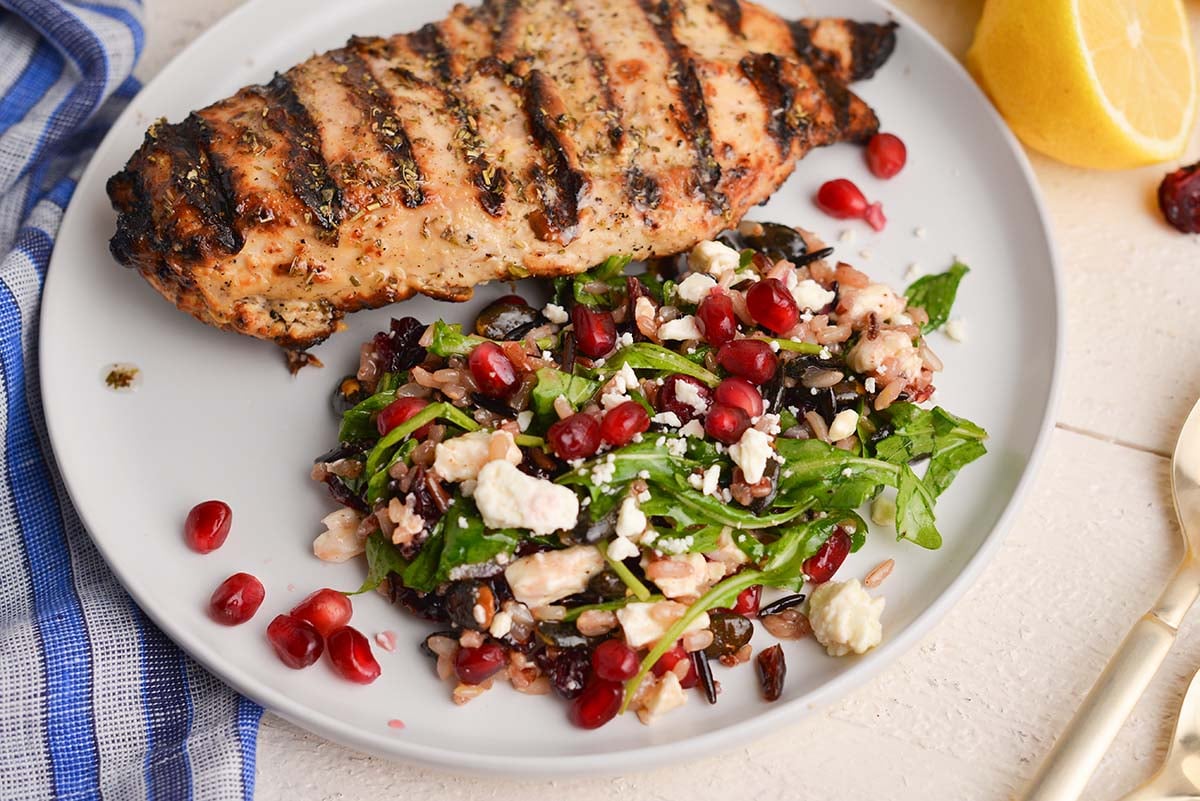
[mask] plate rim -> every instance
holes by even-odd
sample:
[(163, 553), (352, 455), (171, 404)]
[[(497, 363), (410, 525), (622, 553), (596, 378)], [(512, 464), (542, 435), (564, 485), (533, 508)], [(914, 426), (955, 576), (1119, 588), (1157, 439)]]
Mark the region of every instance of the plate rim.
[[(134, 571), (123, 571), (102, 537), (94, 536), (70, 479), (60, 468), (58, 473), (87, 534), (116, 578), (144, 613), (183, 651), (226, 684), (272, 712), (306, 730), (364, 752), (434, 768), (481, 776), (564, 777), (611, 775), (695, 759), (757, 739), (848, 694), (879, 674), (930, 632), (973, 586), (1004, 540), (1041, 467), (1052, 436), (1061, 394), (1066, 335), (1061, 259), (1043, 194), (1026, 152), (990, 102), (959, 61), (933, 35), (888, 0), (869, 0), (937, 54), (955, 80), (965, 81), (983, 102), (988, 119), (998, 128), (1029, 189), (1049, 260), (1049, 280), (1053, 295), (1053, 358), (1038, 430), (1025, 467), (994, 526), (945, 590), (904, 629), (810, 693), (771, 707), (750, 718), (674, 742), (593, 755), (519, 756), (464, 753), (400, 739), (384, 739), (339, 719), (312, 710), (265, 683), (257, 682), (226, 662), (157, 609)], [(175, 55), (138, 92), (144, 92), (169, 82), (180, 61), (194, 52), (220, 42), (243, 17), (252, 17), (287, 0), (251, 0), (227, 13)], [(46, 385), (47, 344), (40, 334), (47, 311), (59, 250), (51, 254), (38, 315), (38, 385)], [(114, 122), (79, 179), (77, 188), (95, 182), (103, 153), (115, 146), (112, 133), (140, 111), (132, 101)], [(61, 220), (59, 234), (73, 224), (86, 202), (77, 190)], [(59, 453), (53, 419), (44, 415), (49, 442), (55, 454)]]

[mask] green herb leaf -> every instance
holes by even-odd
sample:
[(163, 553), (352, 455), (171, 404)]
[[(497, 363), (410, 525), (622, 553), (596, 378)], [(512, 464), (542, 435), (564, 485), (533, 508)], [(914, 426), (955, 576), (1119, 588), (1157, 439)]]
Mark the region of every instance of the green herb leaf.
[(456, 355), (463, 356), (468, 355), (473, 349), (487, 340), (482, 337), (464, 334), (460, 324), (449, 324), (441, 319), (433, 324), (430, 344), (427, 349), (431, 353), (443, 357), (448, 357)]
[(530, 398), (534, 411), (539, 415), (548, 415), (554, 413), (554, 401), (560, 396), (565, 397), (576, 410), (594, 395), (601, 385), (597, 382), (580, 376), (575, 376), (550, 367), (543, 367), (536, 372), (537, 382), (532, 391)]
[(970, 270), (966, 265), (956, 262), (946, 273), (924, 276), (915, 281), (905, 292), (909, 307), (924, 309), (929, 316), (929, 321), (922, 326), (922, 332), (927, 333), (937, 330), (948, 321), (960, 282)]
[(363, 400), (355, 406), (344, 412), (338, 436), (340, 442), (352, 442), (358, 440), (370, 439), (379, 436), (373, 419), (374, 415), (395, 400), (395, 390), (378, 392)]
[(375, 444), (368, 456), (366, 464), (366, 475), (374, 476), (389, 461), (395, 447), (412, 433), (426, 424), (440, 418), (469, 432), (480, 429), (479, 424), (460, 410), (449, 403), (441, 402), (428, 405), (404, 423), (392, 430)]
[(875, 457), (896, 464), (906, 464), (925, 458), (931, 459), (923, 481), (935, 499), (948, 488), (961, 468), (987, 453), (983, 442), (987, 436), (986, 431), (974, 423), (954, 415), (939, 407), (928, 410), (907, 403), (895, 404), (884, 413), (891, 423), (892, 434), (874, 444)]
[(474, 503), (468, 499), (456, 498), (422, 548), (416, 560), (403, 572), (404, 586), (427, 593), (449, 579), (453, 570), (459, 566), (482, 564), (503, 553), (511, 555), (521, 541), (521, 533), (513, 529), (491, 530), (486, 528)]
[(605, 376), (614, 373), (627, 363), (632, 369), (671, 373), (679, 373), (697, 378), (708, 386), (713, 387), (720, 383), (720, 377), (678, 353), (656, 344), (644, 342), (624, 347), (612, 357), (608, 359), (603, 369)]
[(362, 585), (352, 595), (361, 594), (375, 589), (391, 574), (403, 575), (408, 566), (408, 562), (401, 557), (398, 549), (377, 530), (370, 535), (365, 544), (365, 551), (368, 567), (368, 573)]
[[(632, 260), (632, 255), (613, 255), (600, 265), (572, 279), (572, 295), (575, 302), (591, 307), (612, 305), (613, 295), (624, 292), (624, 270)], [(588, 284), (605, 283), (614, 291), (601, 295), (587, 290)]]

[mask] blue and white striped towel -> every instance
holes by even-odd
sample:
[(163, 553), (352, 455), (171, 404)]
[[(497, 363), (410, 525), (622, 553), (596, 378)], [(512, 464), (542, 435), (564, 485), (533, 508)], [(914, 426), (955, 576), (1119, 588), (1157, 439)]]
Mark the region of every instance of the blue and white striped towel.
[(39, 298), (57, 228), (84, 164), (114, 118), (139, 86), (130, 74), (143, 42), (140, 0), (0, 0), (0, 433), (4, 443), (0, 465), (0, 798), (24, 801), (47, 799), (104, 799), (109, 800), (250, 799), (253, 795), (256, 736), (261, 709), (226, 687), (186, 657), (141, 613), (109, 573), (70, 505), (52, 459), (42, 418), (36, 356)]

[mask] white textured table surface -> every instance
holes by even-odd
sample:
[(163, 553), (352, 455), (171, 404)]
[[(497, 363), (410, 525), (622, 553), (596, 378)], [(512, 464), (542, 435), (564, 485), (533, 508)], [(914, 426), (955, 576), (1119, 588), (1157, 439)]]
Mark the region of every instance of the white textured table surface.
[[(645, 799), (724, 798), (1007, 800), (1034, 769), (1126, 630), (1154, 598), (1178, 556), (1176, 524), (1169, 510), (1168, 460), (1176, 428), (1200, 390), (1200, 325), (1193, 324), (1200, 301), (1200, 238), (1177, 235), (1160, 222), (1152, 199), (1162, 168), (1113, 174), (1083, 172), (1032, 156), (1065, 265), (1068, 347), (1059, 425), (1035, 489), (999, 554), (972, 591), (921, 644), (852, 696), (760, 741), (703, 761), (612, 779), (520, 783), (449, 776), (357, 754), (267, 714), (258, 748), (258, 794), (260, 801), (343, 798), (597, 800), (614, 795)], [(1152, 773), (1163, 750), (1187, 679), (1200, 664), (1200, 631), (1188, 624), (1157, 682), (1133, 714), (1095, 779), (1088, 798), (1114, 799)], [(147, 80), (192, 39), (242, 0), (148, 0), (148, 45), (137, 74)], [(966, 50), (982, 0), (895, 0), (959, 56)], [(1187, 155), (1200, 158), (1200, 136)]]

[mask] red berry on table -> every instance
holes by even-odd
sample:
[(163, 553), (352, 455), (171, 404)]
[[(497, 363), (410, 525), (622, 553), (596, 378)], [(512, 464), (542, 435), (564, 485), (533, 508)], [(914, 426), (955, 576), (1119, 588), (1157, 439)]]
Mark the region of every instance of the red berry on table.
[(746, 306), (751, 317), (762, 327), (776, 334), (783, 334), (795, 327), (799, 321), (800, 311), (794, 298), (780, 280), (768, 277), (756, 283), (746, 292)]
[(744, 378), (731, 377), (723, 380), (716, 390), (714, 396), (716, 404), (736, 407), (741, 409), (752, 418), (760, 416), (764, 410), (764, 402), (761, 394), (757, 388)]
[(714, 347), (719, 347), (734, 339), (738, 331), (738, 324), (731, 298), (722, 291), (714, 290), (700, 303), (696, 315), (704, 332), (706, 340)]
[(614, 318), (610, 312), (603, 310), (594, 310), (582, 304), (576, 304), (572, 310), (571, 314), (576, 344), (580, 352), (590, 358), (600, 358), (611, 352), (617, 342), (617, 333)]
[(639, 660), (636, 652), (619, 639), (608, 639), (597, 645), (592, 655), (592, 665), (596, 676), (604, 680), (616, 682), (621, 682), (629, 680), (637, 673), (639, 666)]
[(704, 383), (693, 377), (681, 374), (673, 374), (664, 379), (657, 395), (655, 406), (661, 412), (670, 412), (675, 414), (681, 423), (685, 423), (701, 415), (711, 401), (711, 390)]
[(373, 655), (368, 639), (360, 632), (348, 625), (334, 630), (328, 637), (328, 650), (331, 662), (336, 672), (343, 678), (358, 684), (370, 684), (381, 674), (381, 668)]
[(343, 593), (329, 588), (322, 588), (312, 593), (295, 606), (289, 614), (293, 617), (311, 623), (323, 637), (328, 637), (331, 632), (346, 625), (351, 618), (353, 609), (350, 599)]
[(294, 669), (304, 668), (314, 663), (324, 651), (324, 639), (311, 623), (286, 615), (280, 614), (267, 627), (267, 637), (277, 655), (284, 664)]
[(750, 418), (744, 410), (737, 407), (718, 404), (712, 407), (705, 419), (705, 431), (707, 435), (718, 441), (727, 445), (738, 442), (750, 425)]
[[(424, 399), (415, 397), (405, 397), (397, 399), (380, 411), (376, 418), (376, 427), (382, 437), (395, 428), (405, 423), (428, 405), (428, 401)], [(418, 439), (422, 439), (427, 436), (433, 423), (421, 427), (414, 432), (412, 436)]]
[(624, 695), (623, 684), (594, 677), (585, 687), (581, 694), (572, 701), (569, 710), (569, 719), (576, 726), (586, 729), (598, 728), (613, 719), (619, 711)]
[(824, 583), (831, 579), (849, 554), (852, 544), (851, 537), (839, 526), (834, 531), (813, 556), (803, 561), (802, 570), (812, 584)]
[(883, 230), (887, 222), (879, 203), (869, 204), (862, 192), (854, 183), (845, 179), (837, 179), (825, 183), (819, 189), (815, 199), (816, 205), (827, 214), (838, 219), (863, 219), (876, 230)]
[(641, 404), (635, 401), (627, 401), (612, 408), (605, 414), (601, 424), (601, 436), (604, 441), (615, 447), (619, 447), (629, 443), (637, 434), (646, 432), (650, 425), (650, 417)]
[(584, 413), (578, 413), (552, 424), (547, 433), (547, 440), (555, 454), (561, 459), (570, 460), (588, 458), (596, 453), (601, 443), (601, 426), (594, 416)]
[(217, 500), (210, 500), (198, 504), (189, 511), (184, 526), (185, 541), (192, 549), (200, 553), (208, 553), (220, 547), (225, 541), (229, 533), (232, 521), (232, 512), (228, 504)]
[(498, 345), (492, 342), (484, 342), (473, 349), (469, 357), (468, 364), (472, 376), (480, 392), (484, 395), (492, 397), (507, 397), (516, 389), (518, 382), (515, 366)]
[(503, 669), (507, 663), (507, 650), (493, 641), (476, 647), (461, 647), (455, 655), (454, 666), (459, 680), (466, 684), (479, 685)]
[(866, 158), (868, 166), (874, 176), (884, 179), (890, 179), (899, 173), (906, 165), (907, 157), (906, 146), (900, 138), (890, 133), (878, 133), (869, 140), (866, 150)]
[(767, 342), (755, 339), (742, 339), (728, 343), (719, 349), (717, 358), (720, 366), (733, 375), (740, 377), (757, 386), (764, 384), (776, 375), (778, 359), (775, 353)]
[(1184, 233), (1200, 233), (1200, 162), (1179, 169), (1165, 176), (1158, 189), (1158, 200), (1160, 208), (1167, 221), (1178, 230)]
[(210, 616), (217, 622), (227, 625), (238, 625), (250, 619), (257, 611), (265, 598), (265, 590), (260, 580), (250, 574), (242, 572), (232, 575), (219, 585), (211, 597), (209, 607)]

